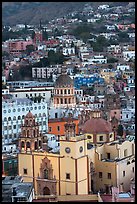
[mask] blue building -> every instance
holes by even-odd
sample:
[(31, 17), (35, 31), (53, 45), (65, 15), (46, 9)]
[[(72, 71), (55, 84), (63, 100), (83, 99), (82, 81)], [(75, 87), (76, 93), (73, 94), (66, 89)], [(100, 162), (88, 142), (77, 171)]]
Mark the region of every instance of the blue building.
[(80, 76), (78, 76), (74, 78), (74, 84), (75, 88), (79, 89), (82, 87), (80, 86), (85, 86), (90, 87), (91, 86), (96, 82), (100, 84), (103, 84), (104, 82), (104, 78), (102, 78), (98, 75), (88, 75), (90, 76), (86, 75), (88, 76), (82, 75)]

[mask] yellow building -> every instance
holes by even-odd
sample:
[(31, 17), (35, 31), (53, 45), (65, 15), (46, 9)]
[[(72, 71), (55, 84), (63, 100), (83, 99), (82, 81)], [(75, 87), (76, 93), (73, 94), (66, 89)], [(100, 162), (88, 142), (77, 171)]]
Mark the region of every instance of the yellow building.
[(31, 131), (31, 125), (33, 121), (33, 134), (37, 129), (37, 122), (35, 125), (35, 120), (33, 115), (29, 113), (25, 119), (25, 123), (22, 128), (22, 132), (23, 131), (19, 140), (20, 152), (18, 155), (18, 163), (19, 175), (23, 176), (25, 182), (33, 182), (34, 184), (35, 193), (38, 195), (47, 195), (51, 194), (64, 195), (69, 195), (88, 194), (90, 191), (90, 182), (91, 178), (89, 176), (90, 169), (89, 164), (90, 163), (87, 152), (87, 141), (84, 135), (78, 136), (75, 135), (75, 124), (72, 122), (65, 124), (66, 134), (60, 138), (60, 154), (47, 153), (49, 152), (43, 150), (46, 144), (42, 143), (34, 145), (38, 140), (42, 142), (43, 141), (39, 139), (40, 135), (39, 133), (30, 136), (28, 128), (30, 127), (30, 133)]
[[(134, 156), (135, 154), (135, 145), (133, 141), (123, 141), (125, 142), (114, 141), (114, 136), (112, 132), (108, 133), (110, 129), (105, 128), (106, 134), (100, 136), (101, 132), (89, 139), (89, 134), (86, 133), (78, 136), (75, 135), (75, 125), (72, 121), (68, 121), (65, 125), (65, 135), (60, 137), (60, 154), (47, 152), (47, 145), (44, 141), (42, 134), (39, 134), (38, 125), (35, 121), (35, 117), (30, 113), (28, 113), (25, 118), (25, 123), (22, 127), (22, 132), (19, 141), (20, 152), (18, 155), (18, 172), (23, 178), (25, 182), (34, 182), (35, 195), (57, 195), (61, 196), (66, 195), (87, 195), (93, 192), (98, 191), (101, 189), (107, 192), (109, 191), (110, 186), (119, 186), (119, 184), (123, 183), (125, 191), (129, 189), (130, 178), (134, 178), (135, 164)], [(98, 142), (94, 145), (93, 137), (96, 137)], [(106, 142), (106, 136), (109, 138), (109, 142)], [(97, 139), (101, 137), (102, 142)], [(99, 124), (96, 120), (96, 125), (100, 125)]]
[(135, 178), (135, 145), (134, 141), (124, 141), (122, 142), (116, 141), (113, 142), (104, 144), (102, 146), (98, 146), (96, 149), (95, 158), (95, 173), (96, 171), (95, 180), (96, 186), (95, 188), (97, 191), (101, 190), (105, 192), (110, 192), (110, 187), (114, 186), (118, 186), (123, 183), (123, 188), (125, 192), (129, 191), (131, 179)]
[(104, 78), (104, 79), (107, 84), (111, 83), (111, 78), (114, 78), (116, 74), (114, 71), (108, 71), (108, 69), (103, 69), (100, 73), (101, 77)]

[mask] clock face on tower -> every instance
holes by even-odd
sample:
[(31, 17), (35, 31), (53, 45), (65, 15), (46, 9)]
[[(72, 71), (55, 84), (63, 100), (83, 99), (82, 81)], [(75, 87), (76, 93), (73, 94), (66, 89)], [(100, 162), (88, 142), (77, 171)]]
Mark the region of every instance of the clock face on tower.
[(70, 153), (70, 151), (71, 151), (69, 147), (66, 147), (65, 150), (66, 153)]

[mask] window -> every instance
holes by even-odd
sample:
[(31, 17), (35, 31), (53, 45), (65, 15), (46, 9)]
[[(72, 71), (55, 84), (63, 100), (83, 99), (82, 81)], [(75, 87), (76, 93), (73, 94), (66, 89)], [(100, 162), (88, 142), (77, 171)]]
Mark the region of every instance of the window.
[(125, 177), (125, 171), (123, 171), (123, 177)]
[(68, 94), (70, 94), (70, 90), (68, 88)]
[(45, 169), (44, 172), (44, 179), (48, 179), (48, 169)]
[(134, 167), (132, 167), (132, 171), (134, 174)]
[(57, 126), (57, 130), (60, 131), (60, 126)]
[(7, 130), (7, 126), (4, 126), (4, 130)]
[(22, 119), (21, 118), (21, 116), (18, 116), (18, 120)]
[(124, 152), (124, 157), (128, 156), (127, 155), (127, 149), (125, 149)]
[(49, 132), (53, 131), (52, 130), (51, 126), (50, 128), (49, 126)]
[(9, 137), (9, 139), (12, 139), (12, 134), (10, 134)]
[(110, 138), (112, 138), (112, 134), (110, 134)]
[(89, 134), (87, 137), (87, 139), (91, 139), (92, 138)]
[(55, 113), (55, 118), (58, 118), (58, 113)]
[(107, 159), (110, 159), (110, 153), (107, 153)]
[(102, 178), (102, 172), (99, 172), (99, 178)]
[(128, 114), (126, 114), (126, 118), (128, 118)]
[(13, 128), (16, 129), (16, 125), (13, 125)]
[(8, 117), (8, 121), (11, 121), (11, 117)]
[(100, 136), (99, 139), (101, 141), (103, 141), (103, 136)]
[(8, 112), (9, 113), (12, 111), (9, 109)]
[(108, 173), (108, 179), (111, 179), (111, 173)]
[(66, 173), (66, 179), (70, 179), (70, 173)]
[(9, 126), (8, 129), (11, 130), (12, 128), (12, 126)]
[(27, 169), (23, 169), (24, 174), (27, 174)]
[(67, 92), (66, 88), (64, 91), (64, 94), (68, 93)]
[(132, 155), (134, 155), (134, 144), (132, 144)]
[(67, 104), (67, 99), (65, 97), (65, 104)]

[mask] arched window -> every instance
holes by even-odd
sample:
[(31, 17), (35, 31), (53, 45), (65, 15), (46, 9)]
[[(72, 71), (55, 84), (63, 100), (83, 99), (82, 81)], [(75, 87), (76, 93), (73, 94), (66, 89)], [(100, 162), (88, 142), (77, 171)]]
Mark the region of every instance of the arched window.
[(44, 179), (48, 179), (48, 169), (45, 169), (44, 172)]
[(21, 143), (21, 148), (24, 148), (25, 146), (25, 144), (23, 140)]
[(63, 104), (63, 99), (61, 97), (61, 104)]
[(59, 99), (57, 97), (57, 104), (59, 104)]
[(26, 145), (27, 148), (30, 148), (30, 142), (27, 142)]
[(13, 120), (16, 120), (16, 116), (15, 117), (14, 115)]
[(22, 119), (26, 118), (24, 117), (26, 116), (22, 115)]
[(67, 104), (67, 99), (65, 97), (65, 104)]
[(8, 117), (8, 121), (11, 121), (11, 117)]
[(41, 147), (41, 140), (39, 140), (39, 147)]
[(7, 121), (7, 118), (5, 116), (4, 121)]
[(38, 148), (38, 145), (36, 140), (35, 142), (35, 150), (39, 149)]
[(29, 130), (27, 130), (27, 137), (29, 137)]
[(21, 118), (21, 116), (18, 116), (18, 120), (22, 119)]
[(65, 94), (67, 94), (67, 90), (65, 88), (64, 93)]
[(69, 105), (71, 102), (71, 98), (69, 98)]

